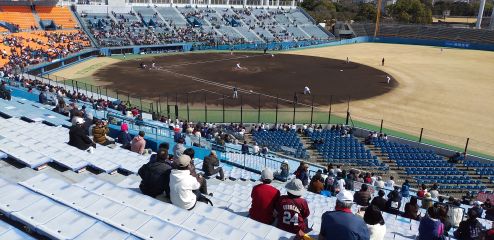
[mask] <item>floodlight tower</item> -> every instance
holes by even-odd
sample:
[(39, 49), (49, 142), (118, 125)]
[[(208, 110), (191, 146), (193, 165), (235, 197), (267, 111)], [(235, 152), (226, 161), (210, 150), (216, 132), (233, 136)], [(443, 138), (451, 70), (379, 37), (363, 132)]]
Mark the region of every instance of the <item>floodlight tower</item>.
[(481, 29), (481, 24), (484, 10), (485, 6), (486, 0), (481, 0), (479, 8), (479, 12), (478, 13), (476, 27), (477, 29)]

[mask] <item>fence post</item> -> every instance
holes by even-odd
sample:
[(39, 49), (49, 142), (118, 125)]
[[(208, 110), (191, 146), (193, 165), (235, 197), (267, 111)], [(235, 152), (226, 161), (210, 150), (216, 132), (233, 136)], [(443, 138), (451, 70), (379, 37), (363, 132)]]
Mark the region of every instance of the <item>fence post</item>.
[(243, 124), (243, 95), (241, 95), (240, 98), (240, 123)]
[(423, 134), (423, 128), (421, 128), (419, 139), (419, 143), (421, 143)]
[(169, 99), (169, 95), (168, 93), (166, 97), (167, 111), (167, 118), (170, 119), (170, 110)]
[(205, 122), (207, 122), (207, 94), (205, 91), (204, 95), (204, 99), (205, 113)]
[(78, 81), (76, 81), (76, 88), (77, 92), (79, 92), (78, 83)]
[(330, 103), (328, 117), (328, 126), (331, 122), (331, 118), (332, 106), (332, 94), (330, 97)]
[(117, 91), (116, 89), (116, 96), (118, 100), (119, 98), (118, 89)]
[(275, 127), (276, 127), (278, 119), (278, 107), (279, 99), (277, 94), (276, 101), (275, 116)]
[(225, 123), (225, 96), (223, 93), (222, 104), (222, 115), (223, 123)]
[(350, 113), (348, 110), (347, 112), (345, 125), (348, 125), (349, 121)]
[(380, 129), (380, 133), (382, 133), (383, 125), (383, 119), (381, 119)]
[(258, 118), (257, 122), (260, 123), (261, 121), (260, 122), (261, 107), (261, 96), (262, 95), (258, 94)]
[(108, 96), (108, 89), (109, 88), (105, 87), (105, 93), (107, 101), (108, 101), (109, 97)]
[(143, 111), (142, 102), (142, 97), (139, 96), (140, 108), (141, 113)]
[(84, 83), (85, 85), (86, 96), (88, 96), (87, 85), (87, 83)]
[(465, 145), (464, 153), (465, 155), (466, 156), (468, 148), (469, 143), (469, 139), (468, 137)]
[(298, 99), (296, 93), (296, 91), (294, 96), (293, 103), (293, 115), (292, 124), (295, 124), (296, 106), (296, 103)]
[(190, 122), (190, 118), (189, 107), (189, 94), (188, 92), (186, 96), (186, 100), (187, 116), (187, 121)]
[(92, 98), (94, 95), (92, 87), (94, 85), (90, 85), (91, 93), (92, 93), (91, 96)]
[(314, 123), (313, 122), (313, 118), (314, 104), (314, 96), (312, 95), (311, 107), (311, 111), (310, 124)]

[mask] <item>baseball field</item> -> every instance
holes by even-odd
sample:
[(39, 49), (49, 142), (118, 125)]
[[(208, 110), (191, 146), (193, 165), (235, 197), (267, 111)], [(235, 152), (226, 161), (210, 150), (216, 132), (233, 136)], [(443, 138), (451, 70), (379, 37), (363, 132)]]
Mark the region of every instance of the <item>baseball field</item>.
[[(161, 61), (171, 56), (145, 56), (155, 58), (160, 70), (145, 72), (146, 78), (136, 80), (132, 74), (139, 74), (138, 64), (143, 61), (150, 65), (152, 61), (139, 55), (94, 58), (49, 75), (53, 79), (69, 79), (98, 86), (104, 85), (111, 90), (129, 93), (128, 86), (138, 90), (140, 86), (147, 86), (147, 79), (152, 79), (155, 89), (137, 91), (154, 102), (159, 98), (159, 103), (174, 105), (177, 100), (180, 104), (180, 116), (193, 120), (224, 121), (263, 122), (275, 122), (275, 101), (286, 102), (278, 105), (278, 122), (293, 122), (293, 108), (289, 103), (294, 101), (292, 95), (297, 94), (295, 121), (327, 123), (330, 114), (332, 123), (341, 123), (349, 106), (353, 125), (379, 130), (382, 120), (383, 132), (417, 140), (423, 127), (422, 142), (463, 150), (469, 137), (469, 151), (485, 156), (494, 156), (494, 52), (407, 45), (368, 43), (332, 47), (303, 49), (276, 53), (274, 58), (280, 55), (280, 59), (294, 59), (292, 55), (299, 55), (305, 61), (281, 63), (266, 70), (266, 75), (282, 72), (286, 82), (277, 78), (274, 84), (266, 78), (248, 87), (240, 82), (229, 82), (228, 74), (218, 79), (224, 86), (222, 91), (214, 91), (210, 88), (199, 88), (184, 79), (177, 85), (186, 86), (189, 91), (204, 90), (188, 95), (206, 96), (203, 102), (189, 101), (189, 111), (185, 111), (184, 96), (159, 95), (160, 90), (166, 93), (173, 92), (172, 85), (156, 85), (157, 81), (170, 71), (191, 77), (216, 82), (211, 74), (225, 74), (225, 68), (211, 66), (206, 67), (192, 66), (170, 70)], [(242, 103), (243, 113), (240, 117), (240, 105), (227, 105), (226, 114), (221, 110), (223, 99), (229, 100), (230, 87), (236, 85), (247, 102)], [(228, 59), (228, 73), (245, 74), (234, 68), (237, 61), (247, 69), (255, 69), (254, 58), (250, 58), (251, 63)], [(303, 82), (295, 84), (287, 70), (305, 69)], [(190, 55), (204, 53), (194, 53), (169, 59), (170, 66), (179, 61), (190, 63), (197, 60), (187, 59)], [(314, 85), (311, 96), (302, 95), (301, 90), (305, 83)], [(126, 74), (119, 73), (117, 66), (130, 69)], [(222, 53), (215, 58), (231, 58)], [(391, 85), (386, 83), (386, 75), (391, 77)], [(286, 90), (283, 85), (289, 85), (296, 89)], [(327, 85), (320, 85), (325, 79), (329, 79)], [(290, 54), (290, 57), (282, 58), (280, 54)], [(280, 99), (272, 98), (279, 91)], [(335, 96), (335, 101), (327, 101), (331, 96)], [(236, 52), (235, 56), (248, 56)], [(344, 97), (350, 95), (350, 103)], [(256, 105), (264, 106), (258, 111)], [(327, 70), (318, 70), (315, 65)], [(386, 61), (382, 67), (382, 57)], [(328, 59), (325, 64), (322, 58)], [(347, 57), (351, 63), (346, 63)], [(312, 112), (311, 104), (315, 106)]]

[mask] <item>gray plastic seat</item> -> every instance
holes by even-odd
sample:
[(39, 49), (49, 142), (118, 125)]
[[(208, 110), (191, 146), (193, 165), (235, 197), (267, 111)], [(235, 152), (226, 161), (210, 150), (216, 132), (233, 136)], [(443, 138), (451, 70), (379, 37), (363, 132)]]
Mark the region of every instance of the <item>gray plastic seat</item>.
[(171, 240), (205, 240), (210, 239), (205, 237), (204, 237), (193, 232), (183, 229), (180, 232), (174, 236), (173, 237)]
[(102, 222), (97, 222), (85, 231), (76, 237), (75, 240), (97, 240), (95, 239), (102, 240), (123, 240), (128, 238), (129, 234)]
[(90, 205), (83, 209), (81, 210), (84, 212), (89, 215), (102, 220), (106, 222), (107, 221), (108, 221), (114, 216), (121, 211), (127, 207), (121, 204), (117, 203), (116, 203), (106, 198), (100, 198), (99, 200)]
[(0, 188), (0, 192), (4, 193), (8, 193), (10, 194), (0, 195), (0, 211), (6, 215), (9, 216), (11, 213), (20, 211), (25, 208), (42, 199), (43, 197), (40, 195), (28, 190), (21, 186), (11, 184), (7, 184)]
[(273, 227), (269, 225), (263, 224), (252, 219), (248, 218), (239, 228), (253, 234), (258, 236), (262, 238), (265, 238), (269, 232)]
[(98, 221), (93, 218), (89, 217), (73, 209), (67, 211), (46, 223), (37, 227), (37, 231), (44, 235), (59, 239), (72, 239), (85, 231)]
[(231, 226), (223, 224), (217, 224), (208, 235), (212, 238), (215, 239), (222, 239), (226, 240), (233, 239), (241, 239), (248, 233), (240, 229), (236, 228), (235, 228)]
[(219, 223), (215, 221), (199, 215), (194, 213), (188, 219), (183, 222), (182, 226), (186, 227), (191, 230), (200, 234), (204, 235), (208, 235), (211, 231), (211, 230)]
[(135, 231), (138, 229), (152, 218), (151, 216), (140, 212), (132, 208), (128, 207), (127, 207), (120, 211), (109, 220), (114, 226), (118, 226), (118, 228), (130, 233)]
[(73, 185), (79, 186), (89, 191), (93, 191), (98, 188), (102, 185), (106, 183), (105, 181), (98, 179), (94, 177), (88, 177), (83, 180)]
[(181, 228), (157, 218), (153, 218), (147, 222), (136, 231), (134, 233), (135, 235), (144, 239), (154, 240), (155, 239), (170, 239), (179, 232)]
[(45, 198), (41, 198), (40, 200), (34, 203), (20, 211), (16, 212), (13, 212), (11, 216), (14, 220), (22, 222), (28, 226), (34, 229), (36, 226), (44, 224), (57, 217), (65, 212), (69, 210), (69, 208), (58, 203), (52, 200)]

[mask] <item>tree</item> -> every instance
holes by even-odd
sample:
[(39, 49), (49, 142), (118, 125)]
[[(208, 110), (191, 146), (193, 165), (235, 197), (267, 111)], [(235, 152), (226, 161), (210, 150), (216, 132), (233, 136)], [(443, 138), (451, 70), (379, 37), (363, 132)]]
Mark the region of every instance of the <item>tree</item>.
[(388, 8), (389, 12), (392, 17), (400, 22), (407, 23), (411, 23), (428, 24), (432, 23), (432, 13), (431, 9), (428, 9), (424, 3), (419, 0), (397, 0), (396, 4), (392, 5)]
[(376, 7), (374, 4), (366, 3), (362, 3), (364, 4), (360, 4), (359, 7), (358, 11), (354, 19), (356, 21), (374, 21), (376, 18), (377, 12)]
[(329, 0), (304, 0), (301, 4), (300, 6), (304, 8), (317, 22), (331, 22), (336, 16), (336, 8), (334, 4)]

